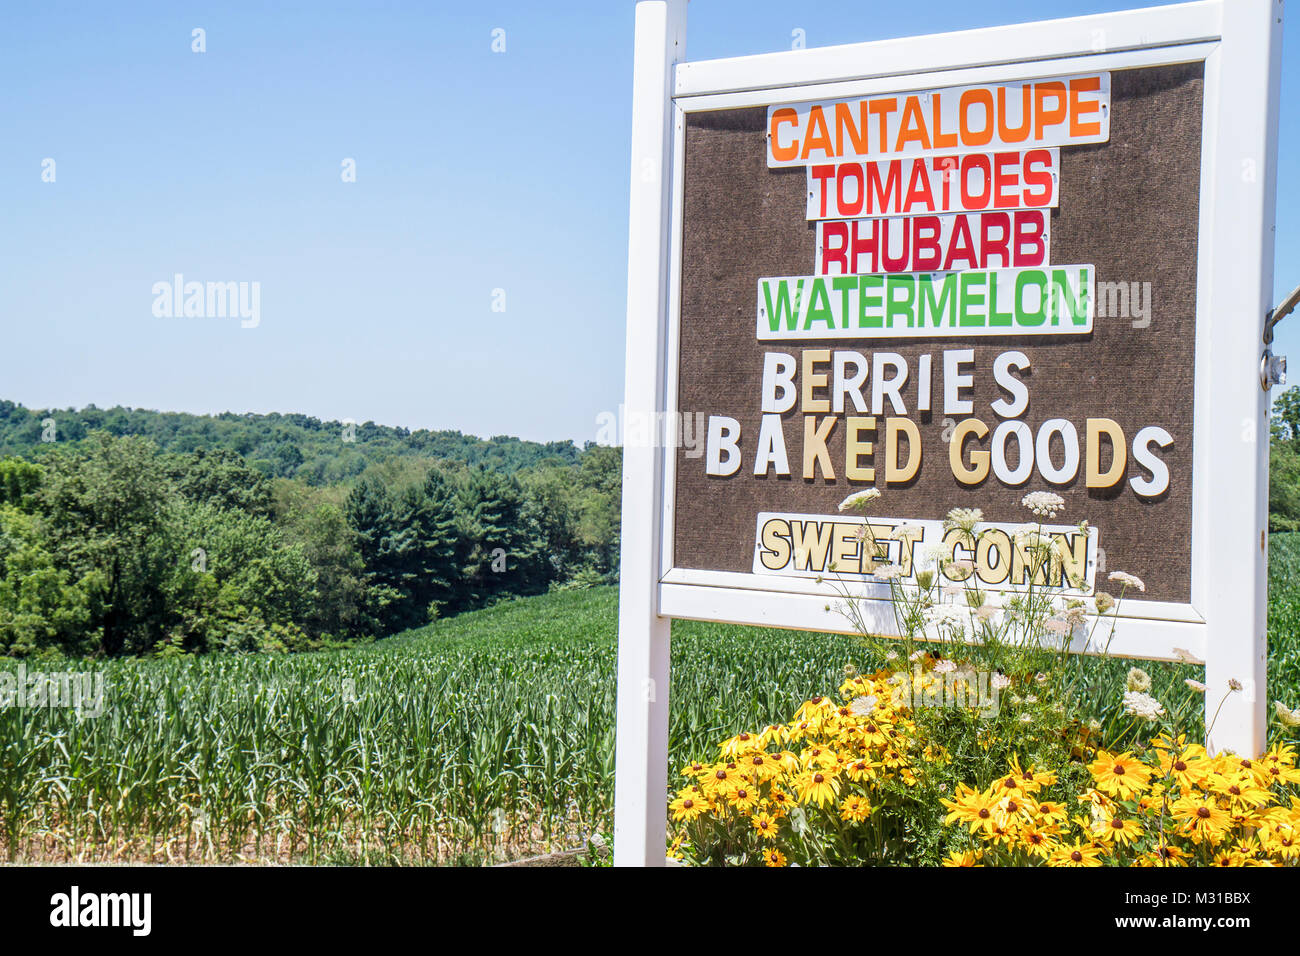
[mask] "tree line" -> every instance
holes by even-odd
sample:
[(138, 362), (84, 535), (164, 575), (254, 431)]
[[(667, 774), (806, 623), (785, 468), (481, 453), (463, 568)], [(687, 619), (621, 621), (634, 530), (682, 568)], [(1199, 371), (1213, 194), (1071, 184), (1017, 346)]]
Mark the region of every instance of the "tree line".
[(357, 479), (371, 464), (397, 457), (423, 457), (486, 465), (510, 473), (556, 459), (575, 465), (583, 452), (571, 441), (537, 443), (506, 436), (483, 439), (452, 430), (435, 431), (350, 422), (324, 421), (304, 414), (245, 414), (226, 412), (210, 416), (115, 406), (111, 408), (30, 409), (12, 401), (0, 400), (0, 455), (39, 456), (48, 444), (79, 443), (96, 431), (149, 438), (164, 452), (231, 451), (241, 456), (253, 468), (271, 477), (295, 478), (316, 487)]
[(29, 455), (0, 457), (0, 656), (166, 655), (218, 651), (298, 651), (373, 639), (511, 596), (614, 580), (617, 575), (621, 450), (594, 445), (570, 455), (543, 456), (514, 469), (416, 454), (377, 456), (351, 480), (320, 484), (301, 475), (285, 477), (225, 446), (168, 452), (150, 437), (95, 430), (74, 441), (45, 443)]

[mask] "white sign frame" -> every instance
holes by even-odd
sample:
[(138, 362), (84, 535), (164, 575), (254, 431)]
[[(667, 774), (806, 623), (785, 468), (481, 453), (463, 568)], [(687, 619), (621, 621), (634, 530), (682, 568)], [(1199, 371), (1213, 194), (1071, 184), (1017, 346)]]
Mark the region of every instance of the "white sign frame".
[[(1214, 748), (1256, 754), (1265, 742), (1269, 395), (1259, 385), (1262, 327), (1272, 294), (1282, 0), (1214, 0), (947, 34), (697, 62), (684, 61), (686, 0), (641, 0), (636, 13), (628, 288), (625, 418), (668, 422), (663, 441), (625, 442), (620, 596), (615, 824), (615, 865), (663, 865), (666, 829), (669, 627), (672, 617), (848, 633), (848, 621), (826, 605), (841, 596), (839, 583), (674, 567), (672, 551), (678, 350), (685, 119), (688, 112), (841, 98), (867, 94), (1201, 61), (1205, 70), (1198, 250), (1190, 602), (1126, 602), (1110, 653), (1128, 657), (1174, 660), (1183, 650), (1206, 663), (1207, 700), (1215, 707), (1233, 679), (1244, 687), (1224, 701), (1210, 742)], [(894, 623), (886, 584), (852, 585), (865, 619), (887, 634)], [(1259, 103), (1260, 109), (1227, 108), (1239, 103)]]

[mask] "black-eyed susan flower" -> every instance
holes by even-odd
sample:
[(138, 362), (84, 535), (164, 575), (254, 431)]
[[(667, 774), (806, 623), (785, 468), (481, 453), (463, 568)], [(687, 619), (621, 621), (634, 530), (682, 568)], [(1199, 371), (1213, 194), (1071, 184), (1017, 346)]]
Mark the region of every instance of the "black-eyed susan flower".
[(1081, 842), (1058, 846), (1051, 854), (1048, 859), (1049, 865), (1060, 867), (1099, 867), (1103, 864), (1100, 859), (1102, 849), (1093, 844)]
[(746, 732), (742, 732), (724, 741), (720, 747), (722, 757), (734, 760), (750, 752), (760, 748), (762, 744), (759, 736)]
[(725, 802), (743, 816), (747, 816), (754, 810), (759, 798), (758, 789), (752, 785), (738, 784), (729, 788), (724, 795)]
[(767, 840), (776, 840), (779, 828), (777, 820), (772, 814), (765, 812), (760, 812), (753, 815), (751, 819), (751, 826), (758, 834), (760, 838)]
[(1173, 803), (1170, 808), (1171, 816), (1182, 825), (1183, 831), (1192, 838), (1193, 842), (1207, 842), (1213, 844), (1221, 841), (1232, 824), (1230, 814), (1219, 805), (1217, 799), (1211, 795), (1188, 795)]
[(1021, 828), (1018, 834), (1018, 841), (1021, 847), (1032, 856), (1047, 859), (1056, 850), (1057, 842), (1054, 836), (1048, 832), (1033, 825), (1028, 825)]
[(863, 822), (869, 817), (872, 811), (872, 807), (866, 798), (858, 796), (848, 796), (840, 803), (840, 819), (851, 822)]
[(960, 823), (968, 825), (972, 833), (982, 829), (987, 833), (995, 823), (994, 815), (998, 800), (986, 792), (976, 790), (965, 784), (959, 784), (953, 800), (943, 799), (939, 801), (950, 811), (944, 820), (946, 824)]
[(675, 821), (682, 822), (694, 821), (709, 810), (709, 804), (696, 793), (688, 790), (680, 792), (675, 800), (670, 803), (669, 807)]
[(765, 866), (775, 868), (783, 867), (787, 865), (787, 859), (783, 853), (775, 848), (764, 849), (763, 856)]
[(805, 769), (836, 769), (839, 763), (838, 754), (829, 748), (820, 746), (814, 746), (805, 749), (800, 756), (800, 764)]
[(1129, 751), (1114, 756), (1105, 750), (1098, 752), (1097, 758), (1087, 767), (1092, 774), (1098, 789), (1107, 794), (1123, 800), (1132, 799), (1145, 789), (1151, 774), (1151, 770), (1134, 757)]
[(822, 769), (810, 769), (801, 774), (795, 779), (794, 783), (800, 802), (824, 806), (829, 803), (833, 803), (837, 796), (840, 783), (830, 771)]
[(1142, 837), (1144, 831), (1142, 825), (1134, 819), (1124, 819), (1118, 816), (1112, 816), (1096, 834), (1105, 842), (1126, 846), (1132, 844)]

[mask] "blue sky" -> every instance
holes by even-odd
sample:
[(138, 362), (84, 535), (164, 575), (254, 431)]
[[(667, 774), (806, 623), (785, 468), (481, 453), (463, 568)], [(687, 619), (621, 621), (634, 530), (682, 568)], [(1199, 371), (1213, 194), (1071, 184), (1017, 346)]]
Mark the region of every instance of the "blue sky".
[[(274, 411), (546, 440), (596, 438), (596, 416), (621, 402), (633, 2), (532, 3), (169, 3), (5, 4), (0, 22), (0, 396), (34, 407), (115, 404), (196, 412)], [(817, 46), (1122, 9), (1141, 4), (1100, 0), (881, 3), (693, 0), (687, 50), (693, 60), (787, 49), (795, 27)], [(1300, 276), (1300, 95), (1300, 55), (1287, 52), (1284, 61), (1276, 284), (1279, 298)], [(178, 273), (190, 280), (260, 282), (260, 323), (243, 329), (238, 319), (156, 318), (152, 287)], [(1300, 316), (1282, 327), (1279, 350), (1300, 357)], [(206, 30), (206, 53), (190, 51), (195, 27)], [(356, 182), (342, 182), (342, 162), (355, 159)], [(491, 52), (495, 28), (505, 30), (505, 53)], [(55, 182), (41, 182), (44, 159), (55, 160)], [(504, 313), (492, 309), (497, 289), (504, 290)]]

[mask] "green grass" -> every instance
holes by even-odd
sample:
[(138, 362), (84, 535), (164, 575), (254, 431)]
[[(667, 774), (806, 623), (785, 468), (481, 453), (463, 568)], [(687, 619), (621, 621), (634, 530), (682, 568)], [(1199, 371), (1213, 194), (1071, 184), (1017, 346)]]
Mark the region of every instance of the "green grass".
[[(598, 587), (518, 600), (457, 617), (362, 648), (289, 656), (237, 656), (113, 662), (103, 665), (109, 707), (104, 717), (79, 719), (67, 709), (0, 709), (0, 853), (14, 860), (90, 860), (480, 863), (573, 844), (611, 824), (615, 686), (616, 590)], [(713, 752), (720, 738), (788, 717), (800, 701), (838, 686), (844, 664), (874, 665), (853, 638), (692, 622), (674, 622), (670, 747), (673, 766)], [(1270, 617), (1270, 697), (1300, 704), (1300, 540), (1299, 534), (1273, 536)], [(1101, 661), (1081, 715), (1113, 719), (1128, 661)], [(1200, 706), (1181, 681), (1200, 669), (1153, 663), (1154, 691), (1168, 706)]]

